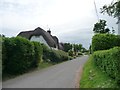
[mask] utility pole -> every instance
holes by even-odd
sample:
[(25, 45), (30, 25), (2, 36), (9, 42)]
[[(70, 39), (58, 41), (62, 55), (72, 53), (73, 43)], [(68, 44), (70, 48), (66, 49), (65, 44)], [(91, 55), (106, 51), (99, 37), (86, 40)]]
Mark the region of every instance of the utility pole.
[(96, 4), (95, 0), (94, 1), (94, 5), (97, 18), (98, 22), (99, 21), (99, 17)]

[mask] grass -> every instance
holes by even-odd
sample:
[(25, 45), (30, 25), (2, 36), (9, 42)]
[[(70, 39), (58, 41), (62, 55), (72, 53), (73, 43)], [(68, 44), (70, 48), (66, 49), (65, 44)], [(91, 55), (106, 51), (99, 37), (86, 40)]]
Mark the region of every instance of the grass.
[(92, 57), (91, 55), (88, 61), (87, 61), (83, 69), (83, 71), (82, 76), (80, 82), (80, 88), (120, 88), (113, 79), (112, 79), (99, 69), (96, 67), (93, 61)]
[(41, 62), (39, 65), (38, 69), (40, 69), (48, 67), (54, 65), (53, 63), (49, 62), (50, 63), (46, 62)]

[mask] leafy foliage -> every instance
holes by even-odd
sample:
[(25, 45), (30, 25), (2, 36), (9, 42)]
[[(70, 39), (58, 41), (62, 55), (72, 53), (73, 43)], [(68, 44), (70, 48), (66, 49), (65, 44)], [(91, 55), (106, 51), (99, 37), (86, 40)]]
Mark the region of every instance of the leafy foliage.
[(72, 44), (68, 43), (64, 43), (64, 51), (67, 52), (72, 49)]
[(109, 50), (98, 51), (94, 52), (93, 57), (93, 61), (94, 59), (95, 63), (98, 67), (100, 69), (106, 73), (108, 74), (106, 75), (108, 75), (120, 84), (120, 47), (115, 47)]
[(43, 60), (47, 62), (52, 62), (56, 63), (68, 60), (68, 58), (69, 58), (67, 53), (61, 50), (54, 50), (50, 49), (46, 46), (44, 44), (42, 45), (43, 49)]
[(114, 89), (119, 88), (120, 88), (120, 85), (116, 83), (116, 81), (110, 77), (104, 72), (100, 71), (102, 70), (98, 68), (93, 59), (93, 56), (91, 55), (85, 64), (83, 68), (83, 72), (82, 75), (80, 82), (80, 88), (101, 88), (99, 89), (104, 88), (102, 89), (106, 88), (104, 89), (109, 88), (113, 88), (111, 89), (116, 88)]
[(109, 5), (104, 5), (101, 9), (101, 13), (104, 13), (102, 14), (107, 13), (109, 16), (118, 17), (120, 16), (120, 0), (116, 1), (114, 4), (113, 2)]
[[(2, 63), (4, 67), (3, 69), (3, 73), (6, 72), (4, 73), (14, 74), (18, 74), (26, 72), (26, 71), (34, 66), (37, 66), (38, 64), (42, 53), (40, 52), (42, 52), (40, 48), (41, 48), (39, 44), (38, 46), (38, 43), (34, 43), (34, 44), (28, 40), (24, 38), (18, 37), (14, 37), (10, 38), (4, 38), (2, 43), (3, 45), (2, 50), (3, 50), (2, 54), (3, 56)], [(35, 64), (37, 65), (32, 65)]]
[(68, 59), (68, 54), (65, 52), (61, 50), (52, 50), (50, 54), (51, 61), (53, 62), (57, 62), (58, 64), (58, 62), (67, 61)]
[(74, 52), (78, 52), (82, 50), (80, 49), (83, 49), (82, 44), (73, 44), (74, 48)]
[(32, 67), (38, 67), (41, 60), (42, 60), (43, 50), (43, 49), (40, 43), (38, 42), (32, 42), (34, 46), (34, 59), (32, 63)]
[(68, 51), (69, 56), (73, 56), (72, 57), (74, 56), (74, 52), (71, 50)]
[(109, 28), (106, 28), (107, 24), (106, 26), (106, 21), (105, 20), (102, 20), (98, 21), (95, 25), (94, 23), (94, 28), (93, 29), (94, 33), (109, 33), (110, 29), (109, 31)]
[(95, 51), (102, 50), (106, 50), (112, 48), (116, 46), (120, 46), (120, 37), (118, 35), (108, 34), (97, 34), (93, 36), (92, 41), (92, 50)]

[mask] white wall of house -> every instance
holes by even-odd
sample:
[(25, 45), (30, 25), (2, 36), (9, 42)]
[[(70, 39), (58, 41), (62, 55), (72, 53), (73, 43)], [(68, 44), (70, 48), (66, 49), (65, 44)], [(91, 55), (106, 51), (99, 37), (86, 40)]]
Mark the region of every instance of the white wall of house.
[(44, 44), (50, 48), (50, 47), (47, 43), (43, 36), (39, 35), (41, 36), (32, 36), (30, 40), (31, 41), (36, 41)]

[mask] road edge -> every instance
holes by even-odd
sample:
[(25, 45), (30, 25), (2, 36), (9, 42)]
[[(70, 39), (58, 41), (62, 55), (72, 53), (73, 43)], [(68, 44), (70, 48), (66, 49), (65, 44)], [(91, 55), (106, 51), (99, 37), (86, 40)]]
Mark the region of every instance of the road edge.
[(76, 71), (75, 84), (75, 88), (80, 88), (80, 84), (79, 84), (83, 70), (82, 66), (81, 65), (77, 71)]

